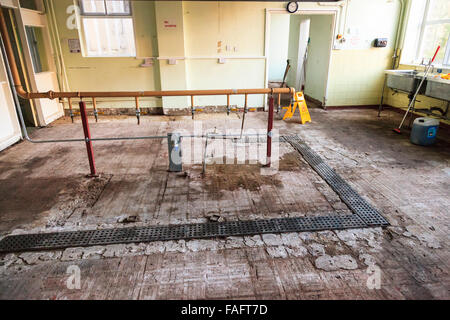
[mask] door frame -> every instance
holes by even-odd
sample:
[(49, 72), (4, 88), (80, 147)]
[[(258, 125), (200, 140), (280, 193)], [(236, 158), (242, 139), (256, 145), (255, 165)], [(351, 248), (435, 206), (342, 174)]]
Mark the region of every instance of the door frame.
[[(53, 60), (54, 54), (53, 48), (49, 31), (49, 27), (46, 14), (44, 14), (42, 1), (37, 1), (38, 10), (32, 10), (20, 7), (20, 3), (19, 0), (12, 0), (14, 5), (13, 11), (17, 22), (18, 32), (22, 45), (24, 60), (27, 72), (27, 76), (32, 91), (38, 91), (37, 76), (47, 74), (51, 76), (57, 76), (55, 61)], [(26, 26), (42, 28), (42, 34), (44, 42), (46, 63), (47, 63), (49, 70), (39, 73), (34, 72), (30, 49), (26, 32)], [(58, 105), (57, 111), (52, 114), (45, 116), (43, 111), (44, 105), (42, 99), (34, 99), (34, 104), (37, 117), (38, 126), (45, 126), (65, 114), (60, 103), (55, 101)], [(54, 91), (59, 91), (59, 86), (57, 82), (55, 82), (56, 88), (52, 89)]]
[[(270, 30), (271, 16), (274, 14), (305, 15), (331, 15), (332, 17), (331, 36), (329, 45), (329, 49), (327, 69), (327, 76), (325, 82), (324, 103), (323, 107), (326, 107), (326, 104), (328, 95), (329, 73), (330, 67), (331, 69), (332, 52), (334, 46), (334, 42), (335, 36), (337, 29), (337, 16), (341, 14), (343, 10), (339, 4), (334, 7), (329, 7), (322, 9), (319, 8), (315, 9), (300, 9), (294, 13), (290, 13), (285, 9), (276, 8), (270, 9), (266, 9), (265, 16), (265, 27), (264, 50), (264, 54), (266, 57), (265, 72), (264, 87), (268, 89), (268, 83), (270, 56), (269, 57), (270, 45)], [(267, 97), (264, 100), (264, 106), (267, 111)], [(296, 73), (296, 78), (298, 76)]]

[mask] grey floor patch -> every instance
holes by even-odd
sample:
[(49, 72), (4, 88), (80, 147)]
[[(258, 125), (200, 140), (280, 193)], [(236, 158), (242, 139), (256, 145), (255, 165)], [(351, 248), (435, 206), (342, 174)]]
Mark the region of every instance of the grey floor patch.
[(381, 226), (383, 227), (389, 225), (388, 221), (374, 208), (364, 199), (340, 176), (327, 164), (323, 160), (320, 156), (316, 153), (302, 140), (296, 135), (294, 136), (282, 136), (282, 139), (291, 144), (303, 157), (308, 163), (330, 186), (339, 196), (343, 202), (347, 205), (352, 212), (357, 215), (370, 227)]
[(310, 217), (283, 218), (243, 221), (214, 222), (195, 224), (136, 227), (64, 232), (34, 234), (12, 235), (6, 237), (0, 241), (0, 253), (13, 252), (58, 249), (72, 247), (102, 245), (122, 243), (133, 243), (172, 240), (208, 238), (251, 235), (269, 233), (300, 232), (311, 231), (336, 230), (379, 226), (383, 227), (388, 225), (387, 220), (366, 201), (310, 148), (297, 136), (282, 136), (281, 140), (290, 143), (304, 158), (311, 166), (331, 187), (355, 214), (349, 215), (333, 215)]

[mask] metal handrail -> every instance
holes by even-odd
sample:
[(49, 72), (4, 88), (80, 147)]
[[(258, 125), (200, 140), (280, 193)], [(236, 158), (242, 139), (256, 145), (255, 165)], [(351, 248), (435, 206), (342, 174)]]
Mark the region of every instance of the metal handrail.
[[(245, 95), (244, 116), (244, 121), (247, 110), (247, 96), (250, 94), (270, 94), (267, 148), (268, 165), (270, 166), (271, 144), (271, 134), (273, 119), (273, 95), (278, 94), (280, 100), (280, 93), (295, 95), (295, 88), (268, 88), (246, 89), (225, 89), (203, 90), (176, 90), (154, 91), (131, 91), (99, 92), (56, 92), (52, 91), (44, 92), (27, 92), (22, 85), (3, 13), (0, 5), (0, 17), (1, 51), (4, 58), (6, 70), (12, 93), (16, 110), (18, 115), (23, 137), (27, 140), (33, 143), (85, 142), (87, 147), (88, 155), (91, 168), (91, 176), (95, 176), (95, 164), (93, 158), (92, 141), (134, 140), (149, 139), (161, 139), (168, 136), (149, 136), (127, 137), (109, 137), (91, 138), (90, 135), (85, 102), (82, 98), (88, 98), (92, 99), (94, 111), (94, 115), (97, 121), (97, 115), (96, 98), (115, 97), (134, 97), (136, 105), (136, 115), (140, 125), (140, 114), (139, 97), (189, 96), (191, 97), (191, 102), (192, 116), (194, 116), (194, 96), (217, 95), (227, 95), (227, 115), (230, 111), (230, 95)], [(20, 105), (18, 96), (28, 100), (33, 99), (68, 99), (71, 119), (73, 123), (73, 116), (71, 98), (79, 98), (80, 111), (85, 137), (85, 138), (66, 139), (34, 140), (29, 137)], [(241, 131), (241, 137), (244, 123), (243, 120)], [(209, 137), (202, 134), (201, 137)]]

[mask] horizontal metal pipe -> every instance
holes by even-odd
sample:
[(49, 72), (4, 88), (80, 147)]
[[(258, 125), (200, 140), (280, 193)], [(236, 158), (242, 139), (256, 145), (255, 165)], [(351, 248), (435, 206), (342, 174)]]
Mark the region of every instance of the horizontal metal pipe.
[(176, 96), (193, 96), (216, 95), (240, 95), (257, 94), (286, 93), (294, 94), (294, 88), (260, 88), (258, 89), (229, 89), (207, 90), (186, 90), (152, 91), (128, 91), (106, 92), (108, 91), (100, 92), (56, 92), (52, 91), (44, 92), (26, 92), (17, 90), (19, 96), (25, 99), (42, 99), (46, 98), (50, 99), (61, 98), (89, 98), (134, 97), (153, 97)]
[[(125, 137), (104, 137), (87, 139), (88, 141), (111, 141), (130, 140), (134, 140), (157, 139), (166, 139), (167, 135), (162, 136), (147, 136)], [(187, 138), (206, 138), (213, 139), (220, 138), (237, 137), (241, 134), (204, 134), (202, 135), (180, 135), (180, 137)], [(84, 142), (87, 140), (82, 138), (79, 139), (54, 140), (36, 140), (26, 139), (32, 142), (73, 142)], [(266, 136), (266, 134), (244, 134), (241, 136)]]
[(96, 138), (92, 138), (89, 140), (94, 141), (108, 141), (127, 140), (136, 140), (155, 139), (167, 139), (167, 135), (163, 136), (145, 136), (127, 137), (112, 137)]
[(61, 98), (94, 98), (117, 97), (152, 97), (175, 96), (213, 95), (228, 95), (251, 94), (288, 93), (294, 94), (294, 88), (271, 88), (249, 89), (230, 89), (208, 90), (192, 90), (158, 91), (144, 91), (94, 92), (56, 92), (52, 91), (44, 92), (26, 92), (21, 83), (17, 66), (15, 59), (4, 16), (0, 9), (0, 30), (4, 43), (6, 53), (10, 66), (14, 85), (18, 95), (25, 99), (42, 99), (46, 98), (50, 99)]
[[(208, 90), (189, 90), (167, 91), (133, 91), (111, 92), (56, 92), (52, 91), (44, 92), (26, 92), (23, 87), (20, 78), (5, 20), (3, 13), (0, 6), (0, 22), (1, 48), (5, 61), (8, 78), (11, 88), (23, 135), (25, 139), (33, 143), (52, 143), (67, 142), (129, 140), (154, 139), (160, 139), (168, 137), (166, 136), (117, 137), (112, 137), (85, 139), (81, 138), (77, 139), (64, 139), (34, 140), (29, 137), (26, 127), (18, 98), (19, 96), (25, 99), (43, 99), (68, 98), (71, 117), (73, 117), (72, 109), (71, 98), (89, 98), (93, 99), (94, 110), (96, 107), (95, 98), (106, 98), (135, 97), (137, 103), (138, 97), (188, 96), (193, 100), (193, 96), (214, 95), (227, 95), (227, 104), (229, 107), (229, 95), (245, 95), (246, 104), (244, 110), (247, 105), (247, 94), (277, 94), (286, 93), (295, 94), (295, 88), (270, 88), (248, 89), (230, 89)], [(210, 135), (186, 135), (185, 137), (213, 137)]]
[[(20, 105), (16, 88), (15, 86), (12, 86), (11, 89), (20, 124), (22, 131), (23, 137), (27, 140), (33, 143), (55, 143), (86, 142), (86, 138), (64, 139), (58, 139), (36, 140), (30, 138), (27, 131)], [(161, 135), (157, 136), (147, 136), (125, 137), (106, 137), (94, 138), (88, 139), (91, 141), (109, 141), (132, 140), (157, 139), (163, 139), (167, 138), (167, 135), (164, 136)], [(13, 77), (7, 55), (6, 55), (3, 37), (0, 41), (0, 45), (2, 53), (5, 58), (5, 63), (8, 79), (11, 83), (13, 81)], [(227, 137), (238, 136), (238, 134), (211, 134), (193, 135), (182, 135), (182, 137), (203, 138)], [(244, 136), (250, 136), (254, 135), (258, 136), (261, 134), (244, 134)]]

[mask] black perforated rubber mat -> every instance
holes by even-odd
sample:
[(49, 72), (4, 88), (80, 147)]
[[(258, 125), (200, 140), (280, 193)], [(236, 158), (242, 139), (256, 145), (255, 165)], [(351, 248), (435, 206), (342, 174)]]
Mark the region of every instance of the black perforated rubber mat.
[(0, 252), (12, 252), (59, 249), (70, 247), (102, 245), (122, 243), (131, 243), (187, 239), (193, 239), (251, 235), (269, 233), (299, 232), (310, 231), (335, 230), (381, 226), (388, 226), (386, 219), (364, 199), (297, 136), (282, 136), (280, 140), (290, 143), (304, 158), (311, 166), (331, 187), (354, 213), (350, 215), (331, 215), (311, 217), (297, 217), (242, 221), (214, 222), (195, 224), (136, 227), (49, 233), (14, 235), (6, 237), (0, 241)]
[(317, 231), (333, 229), (362, 228), (367, 226), (357, 215), (333, 215), (329, 216), (282, 218), (262, 220), (219, 222), (164, 226), (156, 226), (121, 228), (99, 230), (16, 235), (6, 237), (0, 243), (0, 252), (12, 252), (55, 249), (71, 247), (102, 245), (122, 243), (133, 243), (157, 241), (187, 239), (193, 239), (249, 235), (269, 233), (297, 232), (302, 231)]

